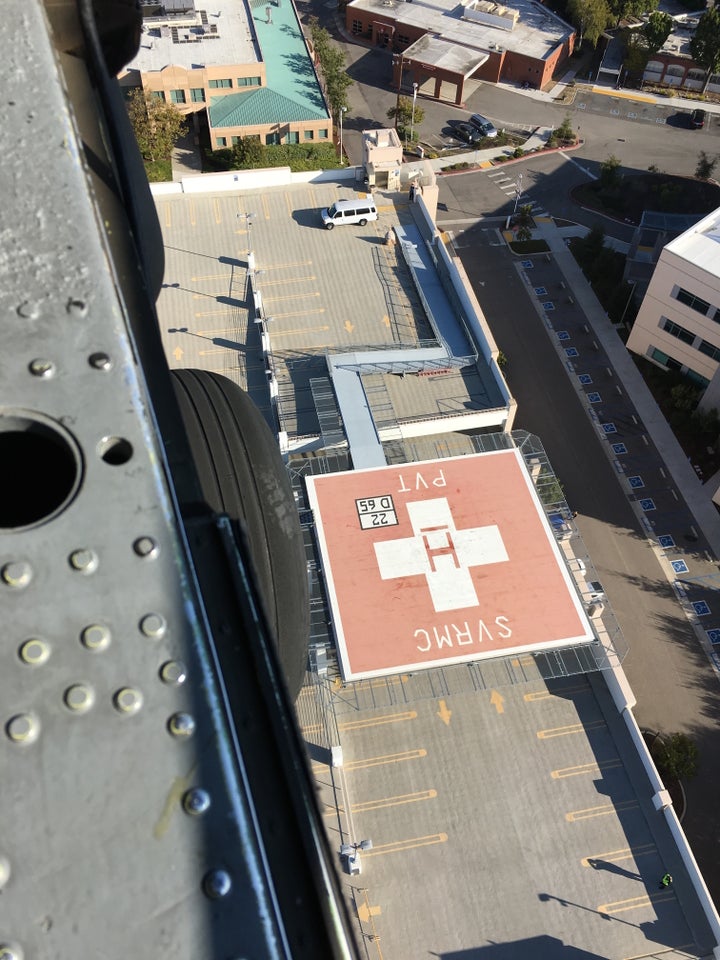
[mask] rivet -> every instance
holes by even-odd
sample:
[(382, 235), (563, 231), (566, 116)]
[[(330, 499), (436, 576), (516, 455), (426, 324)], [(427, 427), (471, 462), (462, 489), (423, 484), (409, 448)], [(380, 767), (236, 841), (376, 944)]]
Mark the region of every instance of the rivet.
[(163, 615), (152, 613), (143, 617), (140, 622), (140, 630), (146, 636), (153, 639), (160, 639), (165, 633), (167, 624)]
[(119, 690), (114, 695), (113, 700), (115, 708), (120, 712), (127, 715), (135, 714), (141, 709), (143, 702), (142, 693), (136, 689), (127, 687)]
[(80, 635), (81, 643), (89, 650), (96, 652), (100, 652), (108, 648), (111, 642), (111, 632), (107, 626), (100, 624), (90, 624), (83, 629)]
[(219, 869), (208, 871), (203, 880), (203, 889), (206, 895), (211, 899), (219, 899), (224, 897), (230, 892), (232, 885), (231, 877), (227, 871)]
[(21, 947), (17, 943), (9, 942), (2, 942), (0, 945), (0, 960), (24, 960), (24, 953)]
[(88, 575), (94, 572), (97, 568), (99, 563), (99, 559), (96, 553), (92, 549), (83, 548), (74, 551), (68, 558), (71, 567), (78, 572)]
[(79, 713), (84, 713), (90, 710), (94, 704), (95, 700), (95, 695), (93, 689), (89, 686), (85, 684), (75, 684), (66, 689), (63, 698), (67, 707), (74, 712)]
[(30, 319), (37, 319), (40, 315), (40, 306), (38, 302), (34, 301), (24, 301), (15, 309), (19, 316)]
[(3, 582), (7, 585), (16, 588), (24, 588), (29, 584), (32, 578), (32, 569), (29, 563), (24, 561), (12, 561), (5, 564), (0, 572)]
[(193, 735), (195, 728), (195, 721), (192, 715), (182, 712), (171, 715), (168, 721), (168, 729), (171, 734), (178, 738), (187, 738)]
[(2, 890), (7, 884), (10, 878), (11, 872), (11, 868), (9, 859), (6, 856), (0, 855), (0, 890)]
[(18, 651), (20, 659), (25, 663), (31, 666), (39, 666), (45, 663), (50, 658), (51, 648), (47, 642), (37, 638), (29, 639), (22, 643)]
[(210, 794), (205, 790), (200, 788), (192, 788), (184, 794), (182, 802), (183, 808), (189, 815), (196, 816), (200, 816), (208, 810), (211, 804)]
[(41, 358), (34, 358), (29, 364), (29, 370), (33, 376), (44, 378), (51, 378), (55, 372), (55, 366), (53, 362), (49, 360)]
[(69, 314), (79, 317), (84, 317), (87, 315), (88, 309), (87, 303), (83, 300), (79, 298), (71, 298), (67, 301), (66, 309)]
[(183, 661), (171, 660), (162, 665), (159, 672), (162, 681), (170, 685), (179, 686), (185, 682), (187, 675), (187, 670)]
[(20, 744), (30, 744), (36, 741), (40, 732), (40, 723), (39, 718), (34, 714), (28, 713), (14, 715), (7, 723), (5, 728), (8, 738), (15, 743)]
[(150, 537), (144, 536), (135, 540), (133, 544), (133, 551), (139, 556), (144, 558), (153, 559), (158, 555), (159, 551), (158, 544)]
[(90, 355), (88, 362), (94, 369), (102, 371), (109, 371), (112, 367), (112, 361), (108, 354), (101, 352), (97, 352)]

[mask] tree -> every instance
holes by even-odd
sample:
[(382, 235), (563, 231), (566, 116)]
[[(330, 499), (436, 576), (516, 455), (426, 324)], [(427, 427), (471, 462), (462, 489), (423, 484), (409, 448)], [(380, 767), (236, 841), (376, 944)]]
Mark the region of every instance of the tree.
[(652, 12), (640, 31), (641, 36), (647, 49), (648, 54), (651, 56), (658, 52), (663, 46), (672, 31), (673, 25), (673, 19), (669, 14), (655, 10), (657, 11)]
[(608, 0), (611, 11), (615, 18), (615, 22), (632, 17), (636, 18), (645, 13), (656, 10), (658, 4), (658, 0)]
[(707, 71), (702, 93), (706, 92), (711, 76), (720, 70), (720, 8), (711, 6), (700, 19), (694, 35), (690, 42), (690, 53), (694, 61), (701, 67)]
[(600, 164), (600, 182), (602, 187), (611, 188), (619, 185), (622, 179), (622, 176), (619, 170), (621, 162), (613, 153)]
[(568, 0), (567, 11), (572, 23), (578, 28), (580, 35), (580, 46), (586, 38), (594, 46), (607, 27), (613, 23), (614, 16), (606, 0)]
[(241, 169), (257, 167), (262, 165), (265, 154), (265, 148), (258, 137), (247, 136), (239, 138), (238, 142), (233, 145), (231, 152), (231, 169)]
[(162, 98), (156, 97), (138, 87), (129, 94), (128, 112), (141, 155), (147, 161), (166, 160), (170, 157), (172, 149), (182, 130), (184, 119), (182, 115), (174, 105), (167, 103)]
[(658, 739), (653, 747), (653, 753), (662, 774), (674, 779), (688, 779), (693, 777), (697, 774), (698, 760), (698, 749), (696, 745), (686, 734), (676, 733)]
[[(408, 131), (413, 121), (413, 101), (410, 97), (400, 96), (397, 101), (397, 105), (392, 107), (387, 112), (387, 117), (392, 120), (396, 120), (396, 125), (399, 131), (402, 131), (401, 136)], [(414, 111), (414, 125), (418, 126), (424, 121), (424, 109), (416, 104)]]
[(627, 74), (632, 77), (642, 77), (649, 58), (649, 51), (642, 36), (626, 31), (630, 35), (627, 39), (625, 49), (625, 53), (623, 64)]
[(325, 93), (331, 116), (338, 117), (342, 108), (348, 109), (347, 91), (353, 82), (346, 72), (346, 55), (344, 51), (334, 44), (327, 30), (319, 25), (318, 17), (310, 17), (308, 21), (312, 44), (319, 67), (319, 77)]
[(695, 174), (698, 179), (707, 180), (711, 177), (715, 167), (718, 161), (718, 157), (711, 157), (703, 150), (701, 150), (698, 156), (698, 162), (696, 168)]
[(572, 127), (570, 115), (567, 113), (562, 123), (554, 132), (556, 138), (562, 141), (574, 143), (576, 136), (575, 132)]

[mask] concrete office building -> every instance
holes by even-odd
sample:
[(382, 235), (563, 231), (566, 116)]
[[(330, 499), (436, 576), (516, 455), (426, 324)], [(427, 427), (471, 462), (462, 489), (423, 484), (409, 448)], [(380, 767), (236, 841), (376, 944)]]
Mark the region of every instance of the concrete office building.
[(395, 58), (393, 82), (396, 87), (412, 89), (412, 83), (418, 83), (419, 92), (426, 97), (450, 101), (459, 106), (465, 99), (465, 84), (467, 80), (527, 82), (538, 89), (548, 83), (556, 70), (574, 49), (575, 29), (535, 0), (518, 0), (512, 8), (487, 0), (470, 0), (459, 5), (450, 0), (440, 0), (434, 5), (405, 3), (401, 0), (353, 0), (346, 6), (346, 27), (354, 36), (371, 44), (391, 48), (402, 55)]
[(706, 388), (700, 405), (706, 409), (720, 406), (720, 379), (718, 372), (720, 361), (720, 209), (717, 209), (670, 242), (662, 250), (627, 344), (628, 348), (666, 369), (680, 371), (699, 386)]
[(144, 23), (140, 50), (119, 80), (124, 87), (142, 86), (148, 92), (176, 105), (183, 113), (207, 113), (212, 149), (230, 147), (242, 137), (255, 137), (265, 144), (321, 142), (332, 141), (332, 123), (292, 0), (251, 3), (217, 0), (210, 10), (196, 8), (194, 0), (163, 0), (154, 5), (143, 5)]

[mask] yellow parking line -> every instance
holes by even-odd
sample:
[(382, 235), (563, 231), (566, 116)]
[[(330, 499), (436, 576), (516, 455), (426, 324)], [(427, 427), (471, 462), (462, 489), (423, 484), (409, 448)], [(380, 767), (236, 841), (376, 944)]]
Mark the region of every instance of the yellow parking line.
[(582, 858), (580, 862), (583, 867), (590, 867), (590, 860), (599, 860), (612, 863), (616, 863), (625, 860), (638, 858), (638, 857), (651, 854), (657, 851), (655, 844), (650, 843), (632, 847), (623, 848), (613, 851), (596, 854), (590, 857)]
[(207, 280), (214, 280), (221, 279), (226, 280), (228, 277), (228, 272), (222, 273), (224, 274), (208, 275), (194, 276), (190, 278), (190, 282), (199, 282)]
[(427, 755), (427, 751), (422, 748), (406, 751), (387, 755), (383, 755), (349, 762), (344, 764), (344, 770), (354, 770), (392, 763), (397, 763), (409, 760), (422, 758)]
[(640, 804), (635, 800), (616, 803), (610, 803), (567, 813), (565, 815), (565, 819), (569, 822), (579, 822), (579, 821), (612, 814), (618, 812), (637, 808)]
[(196, 222), (195, 205), (193, 200), (188, 200), (188, 207), (191, 225), (195, 226)]
[(523, 698), (526, 702), (535, 702), (543, 700), (557, 698), (562, 699), (564, 695), (572, 695), (578, 693), (587, 692), (591, 689), (586, 686), (573, 687), (563, 688), (562, 693), (556, 693), (551, 691), (545, 690), (533, 693), (525, 694)]
[(594, 93), (624, 99), (653, 104), (656, 102), (653, 98), (632, 93), (621, 92), (615, 89), (611, 90), (593, 86), (592, 91)]
[(363, 851), (363, 857), (383, 855), (389, 853), (399, 852), (423, 846), (437, 844), (447, 842), (449, 836), (443, 832), (438, 834), (408, 839), (380, 845), (375, 844), (370, 850)]
[(243, 308), (239, 306), (234, 308), (215, 311), (197, 312), (193, 315), (197, 318), (201, 318), (217, 316), (230, 315), (234, 313), (238, 310)]
[(272, 285), (289, 284), (313, 281), (317, 279), (315, 275), (309, 275), (304, 277), (287, 278), (268, 281), (263, 281), (262, 286), (263, 289)]
[(597, 907), (597, 912), (605, 914), (615, 914), (653, 905), (662, 902), (675, 899), (674, 893), (668, 892), (663, 892), (656, 895), (646, 895), (606, 904), (602, 904)]
[(263, 263), (263, 270), (267, 271), (277, 269), (283, 269), (304, 266), (308, 266), (312, 265), (313, 260), (304, 260), (302, 261), (298, 261), (283, 263), (269, 264)]
[(350, 721), (338, 724), (339, 730), (353, 730), (391, 723), (401, 722), (409, 720), (413, 720), (417, 718), (417, 712), (413, 710), (401, 713), (388, 715), (383, 715), (379, 717), (369, 718), (362, 720)]
[(222, 221), (221, 211), (218, 199), (214, 197), (213, 201), (213, 205), (215, 218), (215, 222), (219, 225)]
[(601, 728), (606, 726), (605, 721), (600, 720), (583, 723), (578, 723), (560, 727), (537, 731), (537, 737), (540, 739), (548, 739), (560, 736), (582, 733), (583, 731)]
[[(275, 320), (282, 318), (301, 316), (307, 316), (311, 314), (326, 313), (326, 308), (315, 308), (317, 309), (312, 309), (290, 312), (281, 314), (274, 312), (273, 316)], [(277, 332), (282, 333), (282, 330)]]
[(264, 216), (265, 219), (268, 220), (270, 219), (270, 215), (267, 197), (264, 193), (261, 198)]
[(576, 766), (558, 769), (550, 772), (553, 779), (562, 779), (577, 775), (590, 774), (592, 775), (605, 770), (622, 767), (622, 762), (618, 757), (617, 759), (599, 762), (593, 762)]
[(300, 299), (307, 298), (320, 297), (320, 291), (311, 291), (309, 292), (297, 292), (291, 295), (271, 296), (272, 297), (263, 296), (264, 302), (277, 302), (291, 300), (295, 301)]
[[(393, 806), (433, 799), (437, 797), (437, 791), (433, 789), (424, 791), (361, 802), (351, 805), (351, 813), (366, 812)], [(336, 808), (326, 803), (326, 808), (323, 812), (323, 816), (331, 816), (336, 812)], [(341, 813), (345, 812), (343, 806), (337, 806), (337, 812)]]

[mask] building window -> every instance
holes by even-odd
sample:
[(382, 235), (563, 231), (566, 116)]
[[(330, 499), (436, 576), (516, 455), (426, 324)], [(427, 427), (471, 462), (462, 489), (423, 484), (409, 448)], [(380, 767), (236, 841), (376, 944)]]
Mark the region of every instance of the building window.
[(663, 317), (660, 324), (663, 330), (672, 336), (687, 344), (693, 344), (696, 336), (681, 326), (672, 322), (668, 319)]
[(682, 77), (685, 73), (685, 67), (675, 64), (669, 64), (666, 69), (666, 76)]
[(696, 297), (682, 288), (678, 288), (676, 292), (672, 295), (680, 302), (703, 315), (707, 315), (710, 308), (710, 304), (700, 298)]
[(231, 138), (231, 142), (233, 146), (238, 144), (239, 143), (241, 138), (238, 136), (232, 136)]
[(354, 19), (352, 22), (352, 33), (355, 35), (361, 34), (363, 31), (363, 24), (361, 20)]
[(398, 34), (396, 38), (398, 45), (408, 46), (410, 43), (410, 37), (406, 35)]
[(153, 99), (157, 99), (165, 101), (165, 95), (164, 91), (152, 91), (152, 97)]
[(205, 102), (205, 92), (204, 88), (192, 88), (190, 92), (191, 92), (191, 102)]
[(217, 143), (218, 147), (226, 147), (227, 145), (227, 138), (225, 137), (218, 137), (217, 139)]
[(312, 141), (314, 138), (314, 131), (312, 130), (305, 130), (303, 133), (303, 139), (307, 141)]
[(261, 82), (261, 78), (258, 76), (254, 77), (247, 77), (237, 78), (237, 87), (255, 86), (259, 86)]
[(186, 95), (184, 90), (170, 90), (170, 99), (172, 103), (177, 104), (186, 104)]
[(687, 368), (686, 375), (688, 379), (699, 387), (703, 389), (708, 388), (710, 381), (706, 378), (699, 374)]
[(209, 82), (209, 87), (213, 89), (222, 88), (232, 88), (232, 79), (210, 79)]
[(266, 135), (265, 141), (266, 145), (278, 145), (280, 142), (280, 137), (277, 132), (275, 133), (271, 133)]
[(327, 139), (328, 137), (328, 132), (327, 128), (323, 128), (318, 130), (318, 138), (321, 139)]
[(700, 81), (704, 81), (705, 77), (705, 71), (698, 69), (689, 69), (687, 76), (687, 80)]
[(665, 353), (653, 347), (649, 352), (649, 356), (657, 363), (668, 369), (677, 371), (681, 370), (682, 366), (679, 362)]
[(705, 355), (716, 361), (720, 362), (720, 350), (709, 342), (702, 340), (698, 346), (698, 350)]
[(290, 144), (295, 144), (299, 143), (299, 133), (290, 131), (286, 136), (284, 142)]

